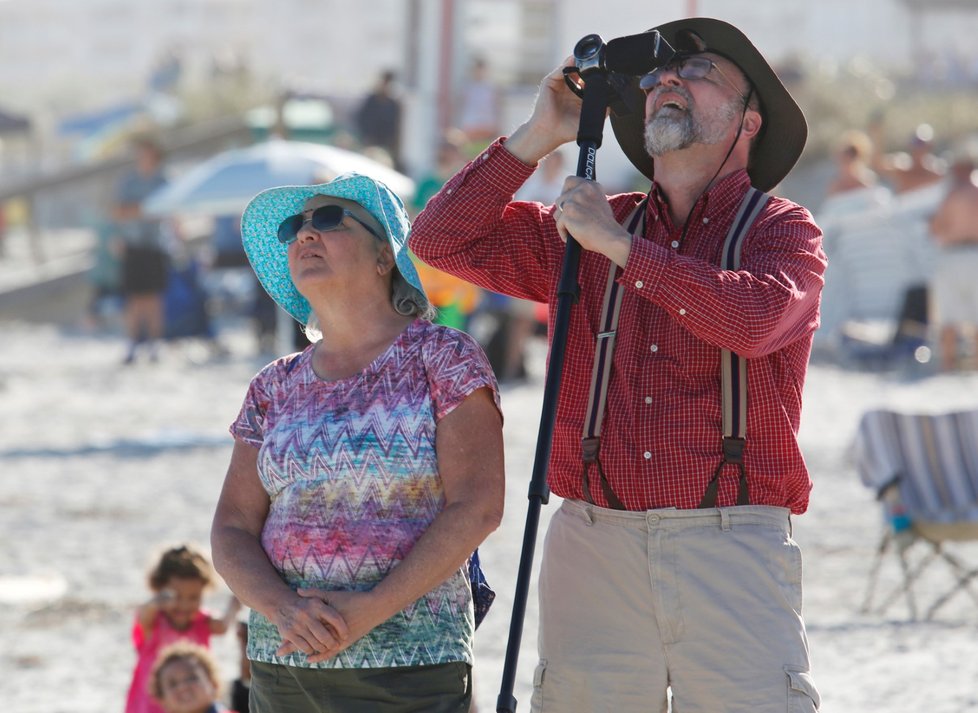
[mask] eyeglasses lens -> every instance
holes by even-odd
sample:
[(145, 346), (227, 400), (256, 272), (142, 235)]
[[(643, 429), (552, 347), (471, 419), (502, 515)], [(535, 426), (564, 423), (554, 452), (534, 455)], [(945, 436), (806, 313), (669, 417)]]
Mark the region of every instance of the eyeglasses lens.
[(289, 217), (283, 220), (279, 227), (277, 235), (280, 242), (287, 245), (295, 240), (298, 232), (304, 223), (304, 217), (300, 214)]
[[(309, 221), (314, 229), (324, 231), (335, 229), (342, 221), (344, 214), (343, 208), (337, 205), (327, 205), (315, 209), (310, 216)], [(302, 228), (306, 221), (302, 214), (298, 214), (285, 219), (280, 225), (278, 232), (278, 240), (285, 244), (289, 244), (297, 239), (298, 233)]]
[(681, 79), (701, 79), (707, 76), (713, 68), (713, 63), (709, 58), (693, 56), (681, 59), (654, 70), (643, 76), (640, 81), (639, 86), (642, 90), (647, 92), (652, 90), (661, 82), (662, 76), (666, 71), (674, 71)]
[(342, 222), (345, 212), (342, 207), (335, 205), (328, 205), (315, 209), (311, 216), (311, 225), (317, 230), (325, 231), (334, 229)]

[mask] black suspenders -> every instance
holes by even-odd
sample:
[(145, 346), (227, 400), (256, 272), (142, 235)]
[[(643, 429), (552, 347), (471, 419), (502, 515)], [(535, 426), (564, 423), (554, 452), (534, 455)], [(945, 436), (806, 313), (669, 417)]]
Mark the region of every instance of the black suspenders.
[[(602, 310), (599, 332), (597, 336), (589, 399), (582, 433), (583, 491), (588, 502), (593, 504), (589, 481), (590, 467), (596, 465), (602, 490), (610, 508), (622, 510), (626, 509), (611, 487), (605, 475), (599, 457), (601, 428), (606, 407), (607, 391), (610, 378), (623, 290), (615, 278), (618, 267), (615, 262), (609, 261), (609, 273)], [(644, 233), (647, 197), (634, 210), (628, 222), (628, 232), (635, 236), (637, 226), (641, 224), (639, 235)]]
[[(746, 439), (747, 403), (747, 360), (725, 348), (721, 353), (722, 420), (723, 427), (722, 458), (708, 485), (700, 504), (699, 508), (713, 508), (717, 506), (719, 479), (725, 465), (734, 464), (739, 472), (739, 481), (737, 505), (749, 505), (749, 495), (746, 471), (743, 462), (743, 452)], [(751, 187), (745, 196), (725, 240), (720, 266), (727, 270), (739, 270), (742, 244), (751, 226), (765, 206), (769, 196)]]
[[(596, 465), (602, 492), (612, 509), (626, 509), (611, 487), (599, 460), (601, 426), (605, 410), (623, 290), (616, 281), (617, 265), (611, 261), (600, 324), (600, 330), (597, 336), (589, 399), (582, 431), (583, 491), (588, 502), (593, 504), (589, 481), (591, 465)], [(737, 465), (739, 473), (738, 505), (749, 505), (747, 479), (742, 457), (746, 437), (747, 391), (747, 360), (728, 350), (721, 350), (722, 416), (723, 421), (722, 458), (708, 485), (699, 508), (716, 508), (719, 480), (725, 464)], [(727, 270), (739, 270), (742, 241), (769, 199), (768, 195), (751, 187), (747, 191), (726, 237), (720, 265)], [(629, 220), (628, 231), (633, 235), (641, 220), (643, 231), (647, 199), (636, 207)]]

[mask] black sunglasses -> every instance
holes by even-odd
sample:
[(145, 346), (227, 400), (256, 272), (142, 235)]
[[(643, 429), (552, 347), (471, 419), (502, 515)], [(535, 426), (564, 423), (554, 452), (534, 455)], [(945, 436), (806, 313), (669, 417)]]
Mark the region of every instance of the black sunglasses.
[(287, 245), (297, 240), (298, 233), (307, 222), (311, 224), (314, 229), (320, 231), (327, 231), (334, 230), (339, 227), (345, 217), (350, 217), (378, 239), (385, 240), (372, 227), (349, 210), (334, 204), (322, 206), (313, 210), (308, 219), (301, 213), (289, 217), (282, 221), (279, 227), (277, 235), (279, 241)]

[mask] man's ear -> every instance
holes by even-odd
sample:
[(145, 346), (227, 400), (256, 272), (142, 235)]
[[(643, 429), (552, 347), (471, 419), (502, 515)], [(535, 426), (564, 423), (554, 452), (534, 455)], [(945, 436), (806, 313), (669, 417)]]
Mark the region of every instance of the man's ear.
[(753, 138), (759, 133), (762, 126), (763, 120), (759, 112), (749, 108), (745, 113), (743, 118), (741, 135), (749, 138)]

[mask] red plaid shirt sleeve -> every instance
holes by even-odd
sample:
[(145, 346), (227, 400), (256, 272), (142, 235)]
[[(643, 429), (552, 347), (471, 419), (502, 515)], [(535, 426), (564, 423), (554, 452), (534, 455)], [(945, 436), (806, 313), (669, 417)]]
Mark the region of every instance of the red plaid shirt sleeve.
[(419, 258), (431, 266), (493, 291), (541, 302), (548, 301), (547, 285), (555, 272), (559, 271), (564, 249), (554, 226), (551, 209), (535, 203), (513, 201), (514, 193), (533, 172), (534, 168), (523, 163), (496, 142), (447, 182), (415, 220), (412, 229), (411, 248)]
[[(625, 287), (601, 441), (600, 461), (614, 491), (628, 509), (696, 508), (721, 458), (720, 348), (728, 348), (748, 358), (747, 439), (744, 454), (752, 503), (786, 507), (798, 514), (806, 509), (811, 483), (796, 437), (801, 411), (801, 397), (818, 311), (825, 262), (820, 232), (805, 209), (781, 198), (771, 198), (743, 243), (742, 268), (736, 272), (719, 268), (723, 240), (750, 182), (742, 170), (720, 180), (696, 203), (684, 233), (671, 223), (668, 207), (655, 189), (648, 204), (644, 234), (635, 236), (626, 268), (616, 278)], [(557, 233), (550, 206), (512, 201), (513, 193), (533, 171), (496, 142), (450, 181), (416, 219), (410, 245), (423, 261), (491, 290), (554, 304), (564, 246)], [(571, 311), (565, 361), (548, 472), (549, 487), (559, 496), (584, 499), (581, 436), (609, 263), (603, 256), (585, 251), (579, 271), (581, 298)], [(727, 466), (720, 480), (719, 505), (733, 505), (737, 496), (737, 471)], [(642, 195), (624, 194), (609, 198), (615, 216), (623, 222)], [(592, 481), (589, 488), (598, 505), (607, 506), (599, 486)]]

